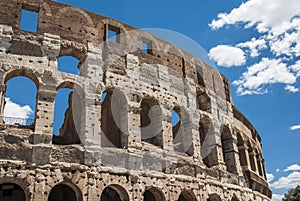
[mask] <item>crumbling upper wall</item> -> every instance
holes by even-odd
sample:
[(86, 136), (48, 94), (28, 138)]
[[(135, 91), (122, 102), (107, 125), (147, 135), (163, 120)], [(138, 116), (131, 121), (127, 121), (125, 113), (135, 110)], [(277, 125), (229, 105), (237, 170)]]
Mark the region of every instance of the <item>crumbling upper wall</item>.
[[(196, 68), (202, 68), (203, 73), (202, 75), (204, 79), (206, 88), (213, 89), (213, 81), (212, 75), (216, 74), (214, 77), (218, 80), (219, 73), (214, 69), (206, 64), (202, 61), (177, 47), (150, 34), (143, 31), (137, 32), (131, 32), (138, 29), (131, 26), (113, 19), (78, 8), (48, 0), (4, 0), (0, 2), (0, 24), (4, 24), (12, 26), (17, 40), (19, 34), (21, 39), (25, 35), (24, 31), (19, 30), (22, 8), (37, 12), (39, 16), (38, 21), (37, 32), (30, 34), (36, 36), (36, 43), (33, 43), (31, 48), (32, 50), (30, 54), (34, 56), (43, 56), (43, 52), (35, 45), (40, 39), (40, 35), (47, 33), (60, 36), (61, 40), (68, 40), (85, 46), (89, 43), (98, 44), (103, 44), (107, 38), (107, 26), (111, 26), (119, 30), (120, 38), (117, 44), (112, 45), (107, 48), (116, 51), (116, 47), (120, 46), (128, 46), (134, 49), (141, 49), (142, 38), (145, 38), (151, 42), (152, 49), (151, 54), (146, 55), (136, 51), (133, 52), (140, 58), (141, 62), (161, 64), (167, 66), (176, 72), (179, 76), (185, 76), (196, 83)], [(222, 81), (218, 85), (216, 93), (222, 98), (226, 98), (225, 86)], [(67, 50), (69, 46), (75, 44), (66, 44), (61, 52), (65, 54), (75, 54), (83, 60), (84, 56), (71, 50)], [(13, 52), (21, 54), (26, 54), (26, 52), (18, 52), (19, 46), (24, 44), (17, 43), (15, 47), (11, 47)], [(130, 38), (125, 33), (129, 32)], [(81, 54), (86, 54), (86, 52), (81, 52)], [(185, 72), (182, 71), (183, 67)]]

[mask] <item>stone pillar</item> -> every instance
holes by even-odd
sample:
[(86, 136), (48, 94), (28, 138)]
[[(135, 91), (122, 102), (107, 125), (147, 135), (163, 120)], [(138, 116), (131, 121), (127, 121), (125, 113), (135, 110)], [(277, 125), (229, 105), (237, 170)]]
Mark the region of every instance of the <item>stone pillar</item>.
[(251, 170), (257, 174), (258, 174), (258, 167), (256, 158), (256, 154), (254, 150), (250, 150), (249, 154), (250, 160), (250, 164)]
[(100, 119), (101, 113), (101, 102), (94, 98), (89, 97), (85, 97), (85, 105), (83, 109), (85, 110), (85, 117), (86, 118), (82, 119), (82, 124), (79, 132), (78, 133), (82, 143), (86, 146), (91, 147), (100, 147), (101, 145), (101, 123)]
[(194, 113), (192, 114), (190, 113), (191, 126), (192, 140), (192, 150), (194, 159), (202, 161), (201, 151), (199, 127), (199, 117), (198, 113)]
[(250, 160), (248, 152), (248, 146), (246, 145), (240, 145), (242, 146), (238, 146), (239, 151), (240, 155), (241, 166), (243, 167), (247, 167), (247, 169), (251, 169), (250, 162)]
[(55, 97), (57, 93), (56, 91), (52, 91), (44, 89), (39, 89), (37, 95), (36, 113), (35, 126), (35, 131), (33, 139), (33, 144), (46, 143), (46, 144), (51, 143), (52, 137), (52, 129), (54, 117), (54, 103)]
[(170, 151), (174, 151), (173, 144), (172, 124), (171, 122), (172, 120), (172, 115), (171, 110), (167, 109), (166, 108), (162, 106), (162, 127), (163, 133), (162, 131), (163, 139), (163, 149)]
[(133, 100), (128, 102), (128, 148), (141, 148), (141, 137), (140, 118), (140, 112), (141, 110), (139, 102), (135, 101), (134, 102), (134, 97)]
[[(1, 84), (0, 87), (0, 111), (1, 111), (0, 115), (1, 117), (4, 116), (5, 99), (5, 92), (6, 88), (5, 84)], [(2, 122), (2, 119), (1, 120)]]

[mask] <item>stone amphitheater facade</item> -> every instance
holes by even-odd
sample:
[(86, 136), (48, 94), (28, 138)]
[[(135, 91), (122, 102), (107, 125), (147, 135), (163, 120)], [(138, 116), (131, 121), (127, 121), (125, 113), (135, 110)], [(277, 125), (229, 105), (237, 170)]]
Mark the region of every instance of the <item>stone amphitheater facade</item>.
[[(215, 201), (224, 200), (261, 201), (271, 200), (271, 192), (267, 183), (262, 151), (261, 138), (254, 127), (232, 102), (228, 80), (216, 70), (201, 60), (174, 46), (146, 32), (113, 19), (74, 7), (48, 0), (0, 0), (0, 91), (1, 95), (0, 156), (0, 201), (7, 201), (142, 201), (195, 201), (206, 200)], [(33, 81), (37, 88), (35, 118), (30, 124), (18, 122), (10, 123), (4, 115), (6, 87), (8, 80), (22, 75)], [(56, 93), (60, 88), (70, 88), (73, 92), (69, 99), (69, 107), (65, 113), (65, 119), (58, 137), (52, 134)], [(58, 59), (63, 56), (72, 56), (79, 60), (79, 75), (58, 71)], [(23, 9), (38, 13), (37, 31), (33, 32), (23, 30), (19, 27)], [(172, 110), (178, 113), (180, 120), (176, 125), (172, 125)], [(116, 34), (114, 41), (108, 38), (110, 31)]]

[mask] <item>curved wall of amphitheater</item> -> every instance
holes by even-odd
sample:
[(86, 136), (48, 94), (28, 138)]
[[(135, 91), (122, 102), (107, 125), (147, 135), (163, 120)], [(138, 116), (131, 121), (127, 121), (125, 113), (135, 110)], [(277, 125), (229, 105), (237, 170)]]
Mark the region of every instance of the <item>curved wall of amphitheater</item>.
[[(118, 21), (80, 9), (48, 0), (0, 0), (0, 91), (1, 95), (0, 156), (0, 200), (69, 201), (123, 201), (136, 200), (157, 201), (244, 200), (271, 200), (271, 192), (268, 186), (262, 153), (261, 138), (253, 126), (233, 104), (230, 95), (230, 87), (226, 78), (214, 69), (199, 59), (176, 47), (145, 32)], [(8, 121), (8, 117), (4, 116), (6, 85), (9, 80), (19, 76), (28, 77), (37, 87), (35, 118), (30, 124), (19, 120)], [(63, 124), (58, 137), (52, 134), (55, 100), (57, 91), (62, 88), (72, 89)], [(22, 9), (32, 11), (38, 14), (37, 32), (29, 32), (20, 28)], [(79, 60), (79, 75), (58, 71), (58, 59), (63, 56), (72, 56)], [(172, 110), (179, 114), (180, 120), (176, 125), (172, 125)], [(110, 31), (117, 35), (114, 40), (108, 39)]]

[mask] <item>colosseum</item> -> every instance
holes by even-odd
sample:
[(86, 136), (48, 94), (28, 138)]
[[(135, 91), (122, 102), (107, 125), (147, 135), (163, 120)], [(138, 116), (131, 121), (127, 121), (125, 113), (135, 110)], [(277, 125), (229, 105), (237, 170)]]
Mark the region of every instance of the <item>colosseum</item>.
[[(175, 46), (147, 32), (110, 18), (74, 7), (49, 0), (0, 0), (0, 89), (1, 94), (0, 157), (0, 201), (174, 201), (238, 201), (270, 201), (272, 194), (267, 183), (260, 135), (249, 121), (234, 105), (231, 98), (228, 80), (214, 68), (198, 58)], [(4, 111), (6, 104), (7, 84), (10, 80), (20, 76), (30, 79), (36, 87), (34, 120), (5, 116)], [(64, 88), (71, 90), (63, 122), (58, 135), (53, 135), (54, 113), (57, 91)], [(58, 60), (64, 56), (75, 57), (79, 62), (78, 66), (67, 66), (76, 68), (80, 73), (68, 73), (60, 71)], [(22, 29), (22, 14), (29, 11), (38, 16), (34, 30)], [(178, 114), (178, 122), (173, 124), (172, 113)]]

